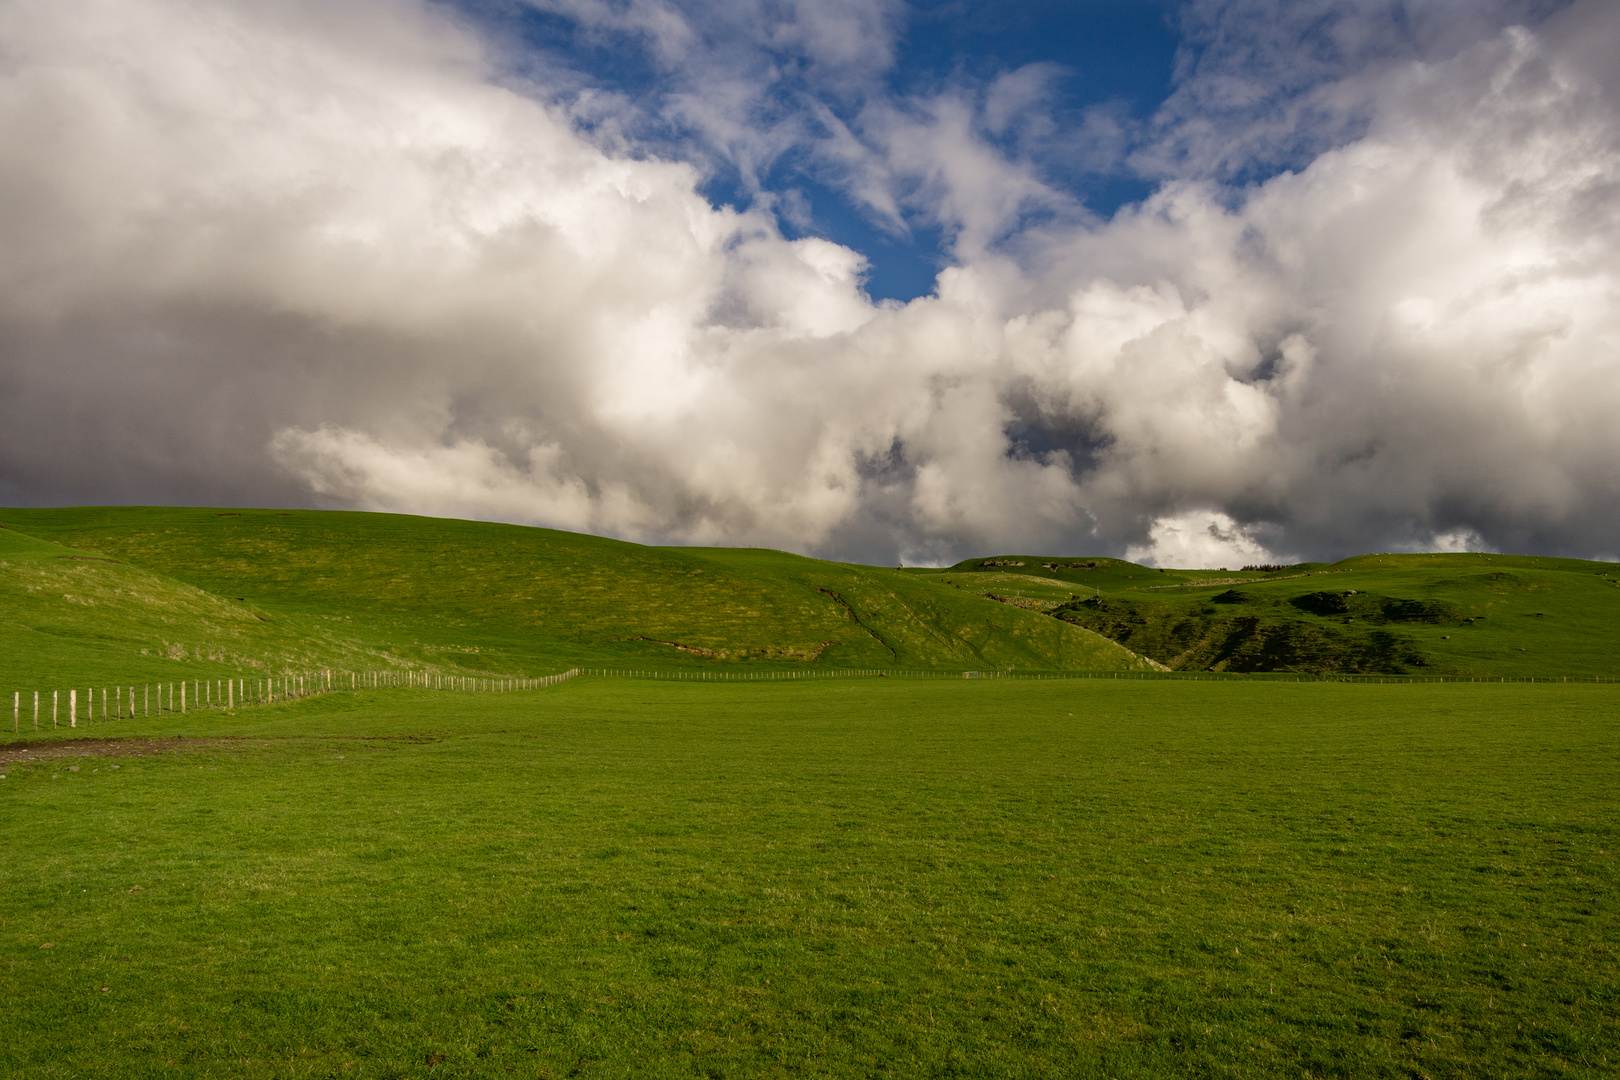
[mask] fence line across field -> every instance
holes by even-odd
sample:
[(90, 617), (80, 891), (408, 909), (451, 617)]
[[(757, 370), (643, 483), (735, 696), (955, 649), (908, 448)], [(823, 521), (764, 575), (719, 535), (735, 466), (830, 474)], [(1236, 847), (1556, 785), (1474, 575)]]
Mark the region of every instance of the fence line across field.
[(812, 669), (796, 671), (693, 671), (681, 669), (586, 669), (583, 674), (599, 677), (686, 681), (760, 681), (863, 677), (895, 677), (925, 679), (1007, 679), (1023, 681), (1061, 681), (1084, 680), (1314, 682), (1373, 684), (1495, 683), (1620, 683), (1620, 676), (1540, 676), (1394, 675), (1339, 673), (1170, 671), (1019, 671), (1012, 669), (962, 670), (898, 669)]
[[(328, 692), (406, 688), (471, 692), (505, 692), (548, 687), (582, 674), (577, 668), (556, 674), (538, 677), (483, 677), (405, 670), (382, 670), (358, 672), (324, 670), (291, 675), (182, 680), (84, 688), (62, 689), (13, 691), (13, 732), (22, 734), (26, 699), (31, 731), (77, 728), (81, 720), (87, 723), (165, 715), (181, 715), (201, 709), (235, 709), (283, 702)], [(48, 724), (43, 714), (48, 693)], [(101, 713), (97, 718), (97, 690)]]
[[(79, 727), (79, 721), (96, 722), (96, 690), (100, 691), (100, 721), (186, 713), (201, 709), (234, 709), (273, 704), (329, 692), (404, 688), (454, 692), (505, 692), (540, 689), (580, 676), (702, 682), (748, 682), (873, 677), (932, 679), (1009, 679), (1023, 681), (1092, 680), (1318, 682), (1402, 684), (1435, 683), (1617, 683), (1619, 676), (1506, 676), (1410, 675), (1139, 671), (1020, 672), (1012, 669), (952, 671), (913, 669), (816, 669), (749, 671), (666, 669), (572, 668), (562, 673), (537, 677), (486, 677), (404, 669), (355, 672), (325, 670), (287, 675), (133, 683), (84, 690), (83, 711), (78, 687), (59, 690), (13, 691), (13, 732), (21, 734), (26, 703), (33, 731)], [(49, 694), (49, 728), (44, 726), (45, 693)]]

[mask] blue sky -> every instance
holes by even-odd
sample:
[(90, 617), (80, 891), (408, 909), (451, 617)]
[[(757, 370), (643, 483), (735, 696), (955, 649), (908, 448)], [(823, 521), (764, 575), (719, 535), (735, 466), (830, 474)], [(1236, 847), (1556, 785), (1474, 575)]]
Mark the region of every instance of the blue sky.
[[(907, 21), (889, 87), (897, 96), (924, 94), (954, 83), (984, 85), (1005, 74), (1034, 65), (1052, 66), (1050, 110), (1056, 125), (1074, 124), (1086, 108), (1116, 109), (1132, 122), (1145, 122), (1169, 94), (1177, 46), (1171, 6), (1157, 2), (1080, 1), (1071, 3), (943, 3), (923, 6)], [(874, 227), (834, 189), (817, 183), (812, 175), (783, 178), (808, 192), (817, 225), (829, 237), (863, 252), (872, 261), (868, 287), (874, 298), (908, 299), (929, 291), (946, 254), (939, 249), (940, 230), (918, 223), (908, 236), (896, 236)], [(1097, 171), (1058, 156), (1042, 162), (1047, 180), (1072, 194), (1092, 211), (1107, 217), (1123, 203), (1140, 201), (1152, 190), (1153, 180), (1123, 166)], [(713, 190), (717, 198), (733, 197), (721, 179)]]
[[(957, 1), (894, 6), (884, 28), (892, 41), (892, 56), (844, 86), (816, 71), (792, 71), (804, 59), (794, 48), (759, 47), (742, 27), (703, 14), (727, 5), (676, 4), (695, 23), (736, 33), (740, 41), (707, 41), (709, 54), (764, 51), (781, 68), (759, 88), (770, 112), (803, 113), (808, 99), (850, 124), (875, 97), (902, 102), (948, 93), (983, 96), (1002, 77), (1024, 72), (1040, 81), (1039, 110), (1051, 129), (1035, 140), (1014, 128), (982, 134), (1011, 157), (1026, 156), (1039, 167), (1043, 180), (1103, 217), (1148, 195), (1158, 179), (1094, 146), (1072, 145), (1090, 110), (1133, 130), (1144, 126), (1170, 94), (1181, 39), (1177, 5), (1157, 0), (1081, 0), (1011, 4)], [(463, 0), (457, 8), (511, 48), (510, 64), (555, 84), (559, 70), (568, 70), (575, 89), (622, 95), (649, 115), (637, 134), (660, 153), (703, 161), (706, 173), (702, 190), (716, 204), (751, 206), (763, 191), (792, 198), (799, 213), (782, 218), (786, 234), (823, 236), (854, 248), (870, 260), (866, 286), (873, 298), (907, 300), (932, 291), (935, 274), (950, 261), (946, 231), (925, 213), (909, 213), (902, 225), (874, 217), (805, 146), (785, 148), (756, 176), (743, 176), (737, 161), (706, 141), (704, 132), (670, 117), (664, 97), (693, 87), (679, 69), (686, 62), (705, 72), (714, 55), (671, 63), (640, 26), (608, 28), (561, 5), (512, 5)], [(622, 12), (633, 5), (610, 4)]]

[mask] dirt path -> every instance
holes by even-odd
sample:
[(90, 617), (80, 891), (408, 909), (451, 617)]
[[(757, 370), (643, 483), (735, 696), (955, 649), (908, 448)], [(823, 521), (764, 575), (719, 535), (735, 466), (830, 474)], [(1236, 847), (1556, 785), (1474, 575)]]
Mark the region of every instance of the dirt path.
[(335, 741), (377, 743), (406, 742), (412, 743), (437, 742), (438, 737), (427, 735), (393, 736), (189, 737), (149, 737), (67, 739), (35, 742), (25, 745), (16, 743), (0, 744), (0, 765), (76, 757), (131, 757), (178, 753), (265, 748), (290, 742), (318, 742)]

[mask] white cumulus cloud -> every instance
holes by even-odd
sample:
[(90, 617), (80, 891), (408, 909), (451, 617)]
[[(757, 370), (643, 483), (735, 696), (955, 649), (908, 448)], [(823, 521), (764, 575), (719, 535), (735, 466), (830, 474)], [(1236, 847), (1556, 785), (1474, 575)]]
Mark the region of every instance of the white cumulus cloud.
[(1252, 535), (1251, 531), (1219, 511), (1189, 511), (1157, 519), (1150, 526), (1148, 543), (1127, 548), (1128, 559), (1152, 566), (1204, 569), (1215, 568), (1238, 570), (1245, 566), (1275, 564), (1277, 558)]
[[(495, 518), (673, 542), (764, 544), (845, 557), (929, 562), (1000, 550), (1135, 553), (1161, 564), (1215, 565), (1441, 544), (1586, 554), (1614, 549), (1620, 451), (1620, 124), (1602, 40), (1620, 41), (1601, 5), (1578, 6), (1535, 30), (1504, 24), (1334, 69), (1333, 86), (1376, 65), (1378, 79), (1355, 82), (1355, 128), (1264, 183), (1232, 188), (1200, 155), (1185, 116), (1193, 81), (1162, 124), (1164, 183), (1150, 199), (1099, 222), (1068, 204), (1029, 158), (1009, 159), (986, 137), (1041, 101), (1038, 72), (988, 95), (868, 103), (861, 128), (834, 132), (870, 205), (927, 213), (958, 241), (933, 294), (905, 304), (871, 302), (862, 254), (822, 239), (785, 239), (769, 208), (718, 208), (700, 196), (701, 167), (646, 150), (531, 72), (516, 81), (472, 28), (411, 0), (5, 0), (0, 13), (0, 377), (12, 418), (0, 432), (0, 493), (16, 501), (297, 502)], [(804, 2), (784, 25), (748, 33), (838, 72), (890, 63), (892, 11), (864, 29), (856, 7)], [(673, 58), (699, 39), (671, 7), (579, 4), (576, 14), (627, 19)], [(748, 110), (715, 115), (765, 156), (781, 116), (754, 132)], [(1231, 105), (1221, 121), (1277, 146), (1275, 109), (1256, 120)]]

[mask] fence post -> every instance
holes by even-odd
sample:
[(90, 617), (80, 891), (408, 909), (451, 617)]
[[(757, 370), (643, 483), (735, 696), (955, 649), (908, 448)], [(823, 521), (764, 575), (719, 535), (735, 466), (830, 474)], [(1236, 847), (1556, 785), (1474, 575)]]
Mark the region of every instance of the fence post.
[[(186, 713), (187, 707), (186, 695), (187, 691), (186, 683), (182, 680), (180, 683), (180, 711), (182, 715)], [(171, 691), (171, 699), (172, 697), (172, 689)]]
[(76, 728), (77, 689), (70, 689), (70, 728)]
[(19, 730), (20, 722), (20, 690), (14, 693), (14, 733)]
[(36, 732), (39, 729), (40, 696), (38, 691), (33, 691), (33, 728)]
[(59, 690), (53, 690), (53, 695), (52, 702), (53, 706), (52, 715), (52, 730), (58, 729)]

